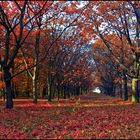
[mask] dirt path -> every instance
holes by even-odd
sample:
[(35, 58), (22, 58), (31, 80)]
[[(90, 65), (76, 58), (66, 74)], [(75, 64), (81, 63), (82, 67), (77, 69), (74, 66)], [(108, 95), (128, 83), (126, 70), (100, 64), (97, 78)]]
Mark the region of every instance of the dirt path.
[(107, 105), (111, 106), (122, 105), (128, 105), (132, 103), (129, 101), (125, 101), (125, 103), (122, 99), (114, 97), (106, 96), (105, 94), (101, 94), (93, 92), (90, 92), (90, 93), (83, 95), (80, 97), (81, 101), (82, 104), (83, 102), (83, 106), (85, 104), (89, 104), (91, 106), (109, 106)]

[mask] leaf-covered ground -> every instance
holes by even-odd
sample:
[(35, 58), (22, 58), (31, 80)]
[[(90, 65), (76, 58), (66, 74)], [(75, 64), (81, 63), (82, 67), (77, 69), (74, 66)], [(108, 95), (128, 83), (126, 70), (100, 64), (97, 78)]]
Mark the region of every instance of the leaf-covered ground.
[(116, 98), (112, 98), (107, 96), (93, 93), (89, 93), (80, 97), (80, 99), (74, 99), (60, 100), (59, 102), (55, 101), (52, 103), (48, 103), (44, 100), (39, 100), (39, 102), (36, 106), (32, 102), (32, 100), (20, 99), (15, 99), (15, 105), (14, 109), (10, 110), (5, 109), (1, 100), (0, 105), (0, 139), (9, 138), (15, 138), (20, 139), (31, 138), (29, 139), (38, 138), (53, 138), (57, 139), (84, 138), (84, 139), (99, 138), (131, 139), (138, 138), (140, 139), (140, 104), (133, 105), (128, 102), (121, 101), (121, 100)]

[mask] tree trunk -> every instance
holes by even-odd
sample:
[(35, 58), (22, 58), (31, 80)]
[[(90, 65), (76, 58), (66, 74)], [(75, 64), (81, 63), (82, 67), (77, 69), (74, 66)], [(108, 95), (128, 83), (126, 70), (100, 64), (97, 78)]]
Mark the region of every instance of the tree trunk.
[(6, 82), (6, 108), (10, 108), (9, 109), (13, 108), (13, 102), (11, 88), (11, 84), (10, 80)]
[(37, 80), (35, 75), (34, 74), (33, 81), (33, 101), (36, 105), (37, 103)]
[(52, 87), (50, 77), (48, 77), (48, 101), (51, 102), (52, 96), (52, 88), (51, 85)]
[(119, 84), (119, 86), (120, 98), (123, 99), (122, 92), (122, 84)]
[(11, 83), (11, 74), (8, 69), (4, 68), (4, 80), (6, 87), (6, 108), (10, 108), (9, 109), (13, 108), (13, 100), (12, 96)]
[(123, 72), (122, 85), (122, 98), (124, 101), (128, 100), (128, 95), (127, 82), (127, 78), (125, 74)]
[(115, 97), (115, 86), (116, 86), (113, 82), (111, 88), (112, 93), (111, 96), (114, 97)]
[(52, 95), (51, 84), (49, 84), (48, 89), (48, 100), (50, 103), (52, 99)]
[(56, 85), (57, 97), (57, 98), (59, 102), (60, 94), (60, 85), (58, 84)]
[(63, 98), (66, 99), (66, 86), (64, 84), (63, 89), (63, 94), (64, 94)]
[(82, 87), (80, 87), (80, 93), (82, 96)]
[(134, 103), (138, 103), (139, 102), (139, 98), (138, 85), (138, 79), (137, 78), (133, 78), (132, 81), (132, 98), (131, 102)]
[(52, 89), (51, 87), (52, 93), (52, 98), (54, 99), (55, 98), (56, 88), (53, 80), (52, 85)]
[(17, 98), (15, 96), (15, 86), (13, 81), (11, 83), (11, 87), (12, 97), (13, 99)]
[(26, 81), (27, 79), (26, 86), (26, 96), (29, 97), (30, 97), (30, 81), (29, 77), (30, 79), (28, 72), (27, 74), (27, 78)]
[(67, 86), (67, 90), (68, 98), (72, 97), (71, 96), (70, 93), (70, 89), (69, 84)]
[(42, 98), (46, 98), (47, 94), (47, 89), (46, 80), (44, 83), (43, 89)]
[(76, 95), (79, 96), (80, 94), (80, 92), (79, 87), (76, 87)]
[(41, 33), (37, 34), (36, 39), (35, 51), (34, 54), (35, 58), (35, 62), (36, 66), (34, 68), (33, 85), (33, 102), (36, 103), (37, 103), (37, 98), (38, 100), (37, 93), (37, 83), (39, 71), (39, 66), (38, 65), (39, 61), (38, 63), (39, 59), (38, 61), (39, 57), (39, 48), (40, 38), (40, 34)]

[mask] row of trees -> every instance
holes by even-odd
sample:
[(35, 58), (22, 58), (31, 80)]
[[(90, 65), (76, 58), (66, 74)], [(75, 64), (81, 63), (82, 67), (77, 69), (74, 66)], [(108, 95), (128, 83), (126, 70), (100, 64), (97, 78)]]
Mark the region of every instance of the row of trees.
[[(128, 79), (132, 81), (132, 102), (135, 103), (139, 102), (139, 84), (138, 84), (140, 77), (140, 6), (139, 2), (128, 1), (128, 2), (124, 1), (118, 2), (112, 1), (114, 2), (91, 2), (85, 12), (85, 23), (89, 25), (88, 28), (89, 28), (86, 36), (90, 36), (94, 37), (96, 41), (94, 42), (93, 46), (94, 58), (97, 72), (95, 73), (96, 77), (95, 80), (103, 91), (108, 94), (114, 95), (114, 90), (116, 85), (119, 84), (121, 87), (120, 93), (122, 98), (127, 101), (128, 97)], [(83, 25), (83, 29), (84, 27), (86, 25)], [(85, 30), (87, 31), (87, 27)]]
[[(91, 55), (89, 51), (88, 42), (84, 38), (79, 36), (81, 30), (77, 28), (78, 21), (86, 7), (86, 4), (84, 7), (80, 8), (77, 7), (78, 2), (46, 1), (42, 2), (26, 1), (6, 1), (0, 1), (0, 26), (1, 30), (0, 37), (0, 55), (1, 77), (3, 81), (1, 85), (2, 89), (5, 89), (6, 97), (6, 108), (13, 108), (13, 97), (19, 92), (25, 91), (28, 96), (30, 91), (32, 92), (33, 98), (34, 103), (38, 103), (37, 102), (38, 97), (41, 93), (43, 97), (47, 95), (49, 102), (56, 94), (59, 100), (60, 94), (66, 98), (66, 95), (70, 96), (76, 93), (79, 94), (84, 90), (89, 88), (91, 82), (90, 75), (92, 67), (90, 60)], [(20, 87), (26, 84), (26, 90)]]

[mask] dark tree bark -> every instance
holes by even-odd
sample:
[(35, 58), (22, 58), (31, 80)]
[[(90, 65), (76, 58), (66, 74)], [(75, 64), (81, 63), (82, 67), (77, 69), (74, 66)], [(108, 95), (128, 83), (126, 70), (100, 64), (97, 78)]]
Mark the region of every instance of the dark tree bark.
[(12, 95), (11, 84), (11, 73), (10, 73), (8, 68), (5, 68), (3, 69), (4, 73), (4, 80), (6, 87), (6, 108), (10, 108), (9, 109), (13, 108), (13, 100), (11, 99), (13, 99)]
[(127, 82), (127, 78), (125, 73), (123, 71), (122, 84), (122, 98), (124, 101), (128, 100), (128, 93)]

